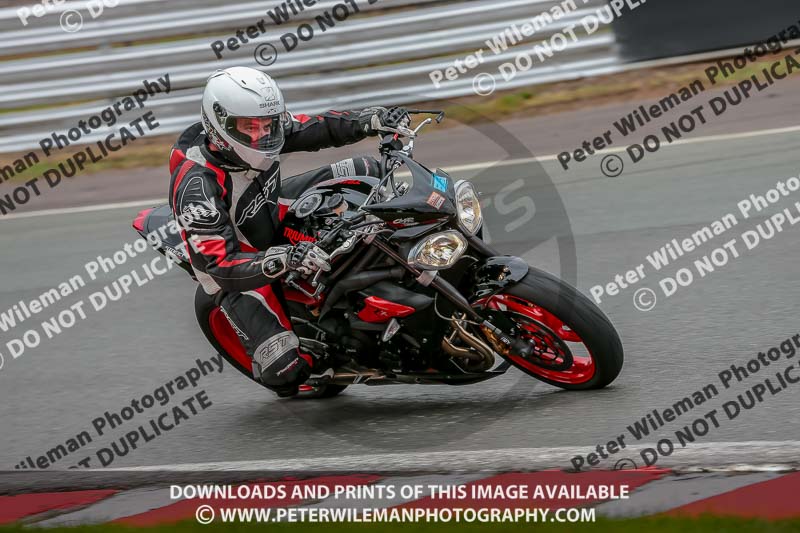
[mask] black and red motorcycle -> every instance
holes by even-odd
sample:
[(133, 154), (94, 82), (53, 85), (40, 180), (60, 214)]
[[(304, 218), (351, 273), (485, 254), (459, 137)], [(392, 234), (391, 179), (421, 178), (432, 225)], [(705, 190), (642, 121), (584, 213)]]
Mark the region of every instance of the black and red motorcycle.
[[(290, 178), (282, 183), (283, 196), (296, 198), (285, 217), (283, 234), (287, 242), (312, 241), (331, 255), (332, 269), (306, 280), (291, 272), (281, 281), (282, 294), (302, 349), (329, 358), (332, 369), (309, 380), (301, 389), (301, 397), (332, 397), (354, 384), (471, 384), (503, 375), (512, 365), (529, 375), (565, 390), (599, 389), (613, 382), (623, 366), (623, 348), (617, 332), (602, 311), (575, 288), (546, 272), (533, 268), (520, 258), (499, 253), (481, 239), (482, 215), (478, 195), (470, 181), (456, 180), (442, 170), (432, 171), (413, 159), (414, 142), (422, 128), (433, 121), (428, 117), (413, 130), (386, 136), (380, 141), (381, 175), (374, 177), (344, 177), (323, 182), (307, 189)], [(199, 285), (195, 300), (197, 319), (210, 344), (234, 367), (252, 379), (251, 362), (230, 323)], [(169, 205), (140, 212), (133, 226), (143, 237), (171, 220)], [(155, 248), (193, 275), (181, 237), (177, 234)], [(432, 113), (440, 123), (442, 112), (412, 110), (411, 114)], [(408, 170), (401, 178), (395, 171), (404, 166)]]

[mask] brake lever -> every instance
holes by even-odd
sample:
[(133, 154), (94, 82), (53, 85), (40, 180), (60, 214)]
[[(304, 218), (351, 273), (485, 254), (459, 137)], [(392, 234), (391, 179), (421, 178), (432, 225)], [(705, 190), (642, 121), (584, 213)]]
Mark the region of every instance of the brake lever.
[(414, 130), (408, 130), (413, 134), (405, 136), (410, 139), (409, 140), (408, 144), (405, 145), (401, 151), (410, 157), (412, 153), (414, 148), (415, 140), (419, 135), (419, 131), (424, 127), (433, 122), (433, 118), (427, 118), (419, 124), (417, 126)]
[[(342, 244), (332, 252), (330, 253), (329, 258), (332, 261), (336, 257), (351, 250), (353, 247), (358, 236), (355, 232), (351, 236), (344, 240)], [(320, 270), (317, 275), (321, 272)]]
[[(352, 250), (358, 238), (358, 234), (354, 233), (349, 237), (338, 247), (329, 254), (329, 262), (331, 262), (337, 257)], [(325, 271), (320, 269), (315, 274), (311, 282), (312, 287), (317, 287), (320, 285), (319, 280)], [(318, 288), (315, 294), (321, 292)]]
[(397, 128), (389, 127), (383, 127), (380, 131), (386, 134), (394, 135), (394, 140), (397, 140), (398, 135), (403, 137), (412, 138), (416, 137), (416, 131), (402, 126), (395, 127)]
[(413, 131), (415, 135), (424, 127), (433, 122), (433, 119), (429, 117), (430, 118), (427, 118), (416, 127)]

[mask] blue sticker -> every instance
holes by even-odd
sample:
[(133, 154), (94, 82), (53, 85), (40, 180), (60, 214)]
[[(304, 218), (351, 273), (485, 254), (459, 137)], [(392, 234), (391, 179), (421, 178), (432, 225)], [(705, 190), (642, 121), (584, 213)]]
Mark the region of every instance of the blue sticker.
[(433, 187), (439, 191), (446, 192), (447, 190), (448, 178), (434, 174), (433, 177)]

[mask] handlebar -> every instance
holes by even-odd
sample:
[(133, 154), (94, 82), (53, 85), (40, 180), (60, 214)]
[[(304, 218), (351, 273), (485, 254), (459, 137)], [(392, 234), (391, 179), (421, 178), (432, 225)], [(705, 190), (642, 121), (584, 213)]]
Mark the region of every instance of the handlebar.
[[(392, 152), (401, 152), (410, 157), (413, 157), (412, 153), (414, 146), (414, 141), (421, 129), (435, 120), (437, 124), (442, 122), (445, 117), (445, 112), (441, 110), (431, 110), (407, 109), (409, 115), (425, 114), (436, 115), (433, 119), (429, 117), (417, 125), (415, 129), (404, 128), (403, 136), (410, 139), (408, 145), (404, 146), (400, 139), (401, 133), (387, 133), (382, 139), (379, 145), (379, 150), (381, 156), (379, 183), (376, 189), (379, 190), (385, 186), (387, 181), (391, 187), (392, 192), (395, 196), (399, 195), (393, 176), (393, 173), (397, 166), (391, 164), (397, 159), (393, 156)], [(370, 200), (375, 196), (370, 194)]]
[[(431, 110), (407, 109), (408, 115), (428, 114), (437, 116), (433, 118), (427, 118), (417, 125), (415, 129), (402, 128), (407, 131), (397, 133), (389, 133), (382, 138), (379, 150), (382, 156), (380, 168), (379, 182), (367, 200), (367, 204), (374, 197), (375, 193), (383, 187), (388, 180), (395, 195), (399, 195), (393, 176), (396, 166), (389, 168), (391, 162), (396, 160), (392, 152), (402, 152), (411, 157), (414, 144), (414, 140), (422, 129), (435, 120), (437, 124), (442, 122), (445, 117), (445, 112), (441, 110)], [(312, 281), (312, 286), (316, 289), (314, 293), (308, 291), (296, 281), (303, 278), (298, 272), (293, 271), (285, 276), (285, 284), (315, 299), (325, 286), (319, 282), (322, 271), (318, 271)], [(343, 228), (356, 226), (366, 218), (366, 214), (362, 213), (360, 217), (348, 221), (342, 220), (337, 225), (330, 229), (326, 236), (315, 244), (324, 250), (335, 240)], [(400, 139), (401, 134), (411, 140), (405, 147)], [(354, 241), (352, 241), (340, 248), (348, 249), (354, 245)], [(340, 251), (338, 248), (331, 257)]]
[(406, 111), (410, 114), (433, 114), (437, 115), (435, 119), (437, 123), (441, 123), (445, 117), (445, 112), (441, 110), (425, 110), (409, 109)]

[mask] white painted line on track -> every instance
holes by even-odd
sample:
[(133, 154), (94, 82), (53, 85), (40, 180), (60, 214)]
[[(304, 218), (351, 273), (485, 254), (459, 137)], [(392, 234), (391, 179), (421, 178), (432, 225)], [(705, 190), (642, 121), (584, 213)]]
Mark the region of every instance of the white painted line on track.
[[(0, 221), (35, 217), (93, 212), (136, 207), (154, 206), (165, 203), (165, 199), (158, 199), (102, 204), (80, 207), (52, 209), (0, 216)], [(714, 135), (687, 139), (682, 139), (663, 146), (668, 147), (713, 142), (720, 142), (800, 132), (800, 125), (795, 126), (739, 133)], [(506, 166), (537, 162), (554, 161), (558, 159), (558, 154), (551, 154), (536, 157), (482, 162), (448, 167), (448, 172), (461, 172), (496, 166)], [(603, 155), (624, 152), (627, 147), (618, 147), (595, 152), (596, 155)], [(399, 177), (408, 173), (398, 173)]]
[[(531, 448), (430, 452), (419, 452), (288, 459), (215, 462), (105, 469), (101, 471), (169, 471), (173, 472), (226, 471), (264, 471), (287, 472), (313, 471), (373, 473), (378, 472), (421, 472), (436, 471), (443, 472), (512, 471), (554, 468), (570, 469), (572, 457), (593, 452), (596, 444), (577, 447)], [(680, 469), (691, 467), (695, 470), (708, 468), (718, 472), (724, 472), (728, 464), (731, 472), (776, 471), (776, 465), (783, 465), (783, 471), (793, 470), (798, 464), (798, 452), (800, 441), (751, 441), (747, 442), (716, 442), (691, 444), (686, 449), (678, 449), (669, 457), (660, 459), (656, 466)], [(619, 459), (633, 459), (639, 468), (643, 466), (639, 453), (642, 449), (656, 447), (654, 443), (629, 446), (600, 464), (597, 468), (612, 469)]]
[[(676, 146), (715, 142), (731, 141), (766, 136), (777, 135), (800, 132), (800, 125), (788, 127), (729, 134), (723, 134), (677, 140), (669, 144), (662, 145), (662, 148)], [(536, 157), (494, 161), (470, 164), (453, 167), (448, 167), (448, 171), (463, 171), (476, 170), (488, 166), (506, 166), (520, 164), (537, 162), (554, 161), (558, 161), (558, 154), (551, 154)], [(626, 152), (627, 147), (618, 147), (596, 151), (594, 155), (603, 155)]]
[(60, 215), (103, 211), (127, 208), (156, 206), (160, 204), (164, 204), (166, 200), (162, 198), (157, 199), (145, 200), (115, 203), (111, 203), (87, 206), (79, 207), (51, 209), (34, 211), (23, 213), (0, 216), (0, 221), (5, 220), (21, 219), (45, 216)]

